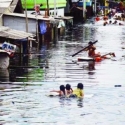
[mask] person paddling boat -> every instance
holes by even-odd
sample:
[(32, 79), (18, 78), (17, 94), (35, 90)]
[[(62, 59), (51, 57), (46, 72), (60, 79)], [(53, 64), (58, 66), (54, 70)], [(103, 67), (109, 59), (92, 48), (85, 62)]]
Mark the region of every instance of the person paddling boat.
[(94, 58), (95, 61), (98, 62), (103, 60), (104, 59), (108, 59), (110, 58), (106, 56), (109, 55), (115, 57), (115, 53), (108, 53), (104, 55), (101, 55), (98, 51), (98, 53), (95, 52), (96, 48), (93, 44), (94, 43), (90, 41), (88, 44), (91, 45), (85, 50), (88, 51), (88, 56)]
[(97, 53), (95, 52), (96, 48), (93, 44), (94, 43), (90, 41), (88, 44), (89, 44), (89, 47), (85, 50), (88, 51), (88, 56), (90, 57), (94, 57), (101, 56), (100, 53)]

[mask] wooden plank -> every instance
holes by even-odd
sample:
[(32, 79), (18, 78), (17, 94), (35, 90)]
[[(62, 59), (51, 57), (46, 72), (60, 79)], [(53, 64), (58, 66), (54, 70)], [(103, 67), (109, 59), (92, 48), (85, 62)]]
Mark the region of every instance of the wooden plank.
[(73, 19), (73, 17), (67, 16), (62, 16), (58, 17), (55, 17), (55, 19), (65, 19), (66, 20)]
[(0, 31), (8, 30), (10, 28), (8, 27), (0, 26)]

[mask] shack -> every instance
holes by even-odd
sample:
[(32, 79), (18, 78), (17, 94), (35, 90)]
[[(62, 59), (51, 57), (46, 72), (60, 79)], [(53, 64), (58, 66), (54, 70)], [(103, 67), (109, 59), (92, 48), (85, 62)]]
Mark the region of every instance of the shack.
[[(2, 26), (0, 26), (0, 61), (1, 63), (0, 68), (8, 68), (10, 64), (14, 63), (13, 64), (13, 65), (17, 64), (22, 65), (21, 63), (24, 61), (24, 57), (23, 53), (24, 54), (28, 51), (30, 51), (26, 49), (28, 48), (29, 49), (30, 40), (31, 41), (33, 41), (35, 36), (34, 34), (29, 33), (22, 31), (15, 30), (8, 27)], [(15, 58), (17, 59), (14, 59)]]
[(43, 16), (39, 15), (27, 14), (27, 17), (26, 14), (12, 13), (7, 13), (3, 15), (3, 25), (14, 29), (26, 32), (26, 31), (30, 33), (36, 34), (36, 44), (33, 44), (33, 46), (38, 48), (39, 49), (40, 49), (42, 45), (46, 44), (49, 48), (49, 44), (55, 44), (58, 39), (58, 31), (57, 26), (59, 21), (55, 19), (52, 17), (47, 17), (47, 18)]

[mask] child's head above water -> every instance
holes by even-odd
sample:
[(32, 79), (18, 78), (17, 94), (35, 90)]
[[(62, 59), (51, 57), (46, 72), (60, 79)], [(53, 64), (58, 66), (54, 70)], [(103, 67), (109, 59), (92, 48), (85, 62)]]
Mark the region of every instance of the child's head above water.
[(110, 20), (109, 23), (110, 24), (113, 22)]
[(79, 89), (83, 89), (84, 87), (82, 83), (78, 83), (77, 88)]
[(71, 85), (70, 84), (66, 84), (66, 90), (70, 90), (71, 89)]
[(65, 86), (64, 85), (60, 85), (60, 90), (63, 91), (65, 90)]

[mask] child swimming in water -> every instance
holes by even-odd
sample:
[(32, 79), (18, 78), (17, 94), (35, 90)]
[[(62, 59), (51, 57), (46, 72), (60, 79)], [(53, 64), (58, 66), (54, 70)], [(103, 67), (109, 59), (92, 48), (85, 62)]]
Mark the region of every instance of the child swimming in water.
[(54, 92), (58, 93), (59, 96), (65, 96), (66, 95), (65, 86), (64, 85), (60, 85), (60, 90), (53, 90), (49, 92)]
[(70, 84), (66, 84), (66, 96), (68, 96), (72, 94), (73, 92), (73, 91)]
[(78, 83), (77, 88), (73, 90), (73, 92), (70, 96), (70, 97), (74, 97), (83, 98), (84, 96), (84, 91), (83, 93), (84, 85), (82, 83)]

